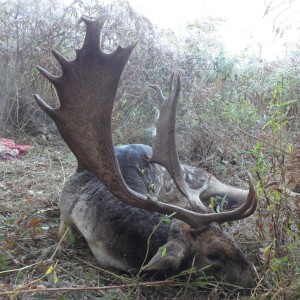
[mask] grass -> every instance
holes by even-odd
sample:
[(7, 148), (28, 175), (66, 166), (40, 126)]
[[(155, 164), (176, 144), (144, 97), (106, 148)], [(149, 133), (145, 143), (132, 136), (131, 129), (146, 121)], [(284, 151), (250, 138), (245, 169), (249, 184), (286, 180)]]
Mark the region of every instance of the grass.
[[(152, 277), (136, 277), (111, 269), (104, 269), (99, 266), (82, 237), (75, 243), (67, 243), (57, 240), (57, 233), (59, 225), (59, 216), (58, 199), (64, 180), (76, 169), (76, 160), (64, 144), (58, 140), (50, 143), (30, 139), (34, 147), (28, 154), (19, 159), (0, 162), (0, 297), (12, 299), (182, 299), (300, 299), (300, 290), (299, 263), (300, 259), (298, 223), (295, 219), (300, 198), (294, 198), (295, 211), (290, 212), (289, 219), (290, 232), (280, 232), (282, 240), (278, 242), (279, 233), (274, 233), (274, 230), (286, 230), (285, 224), (288, 208), (283, 201), (293, 201), (287, 196), (278, 195), (273, 191), (266, 190), (258, 181), (258, 191), (260, 199), (260, 206), (257, 212), (249, 218), (230, 225), (227, 229), (256, 266), (259, 280), (257, 287), (247, 296), (243, 296), (237, 292), (230, 290), (227, 285), (216, 282), (212, 279), (194, 275), (192, 270), (171, 278), (156, 282)], [(275, 208), (265, 202), (267, 197), (272, 202), (277, 196), (280, 200)], [(20, 143), (28, 143), (28, 136), (24, 141), (16, 140)], [(275, 213), (277, 228), (272, 222)], [(284, 213), (278, 214), (279, 209), (285, 209)], [(257, 173), (263, 171), (258, 168)]]

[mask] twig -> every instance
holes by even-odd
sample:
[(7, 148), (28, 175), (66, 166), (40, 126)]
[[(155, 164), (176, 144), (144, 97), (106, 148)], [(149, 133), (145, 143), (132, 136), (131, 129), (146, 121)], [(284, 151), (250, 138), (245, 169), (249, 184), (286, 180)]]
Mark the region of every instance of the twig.
[(263, 143), (277, 150), (278, 150), (284, 154), (289, 156), (292, 157), (293, 157), (293, 154), (290, 153), (271, 144), (262, 139), (252, 135), (243, 130), (239, 128), (235, 127), (235, 129), (252, 138), (262, 142)]
[(267, 199), (267, 204), (270, 206), (271, 203), (270, 198), (269, 198), (264, 185), (263, 182), (262, 178), (261, 177), (259, 172), (257, 171), (256, 170), (256, 174), (258, 178), (262, 188), (266, 201)]
[(59, 242), (55, 250), (50, 259), (46, 259), (46, 260), (42, 262), (38, 262), (30, 265), (25, 266), (20, 268), (8, 270), (2, 271), (0, 271), (0, 275), (8, 273), (17, 272), (23, 271), (27, 269), (46, 262), (52, 261), (58, 250), (64, 238), (68, 231), (68, 227), (67, 229), (62, 237)]
[(69, 228), (68, 226), (63, 235), (59, 241), (55, 250), (50, 259), (51, 260), (53, 260), (61, 244), (69, 230)]
[(0, 275), (3, 274), (15, 272), (18, 272), (23, 271), (27, 269), (35, 266), (41, 264), (41, 262), (38, 262), (30, 265), (15, 269), (8, 270), (2, 271), (1, 270)]
[(123, 281), (127, 281), (132, 282), (132, 280), (119, 275), (107, 270), (94, 265), (78, 257), (75, 257), (76, 259), (89, 266), (97, 270), (101, 270), (100, 271), (105, 273), (118, 279)]
[(13, 291), (4, 292), (0, 292), (0, 296), (5, 296), (5, 295), (30, 293), (45, 292), (62, 292), (83, 291), (94, 291), (105, 290), (118, 289), (122, 289), (131, 288), (139, 286), (144, 286), (148, 287), (155, 286), (167, 285), (174, 284), (174, 280), (163, 280), (165, 281), (144, 282), (140, 283), (117, 285), (110, 286), (96, 287), (73, 287), (51, 288), (42, 288), (32, 289)]
[[(192, 272), (193, 274), (192, 270), (189, 274), (188, 280), (187, 280), (184, 293), (183, 296), (184, 297), (185, 297), (187, 292), (188, 286), (191, 280), (192, 276)], [(194, 255), (192, 263), (191, 270), (194, 268), (195, 261), (196, 257), (196, 255)]]

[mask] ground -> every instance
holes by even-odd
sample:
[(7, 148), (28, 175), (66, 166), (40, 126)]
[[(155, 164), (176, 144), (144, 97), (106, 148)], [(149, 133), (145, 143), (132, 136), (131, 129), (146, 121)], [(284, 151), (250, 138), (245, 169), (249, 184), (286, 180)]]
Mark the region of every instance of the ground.
[[(57, 240), (57, 233), (59, 225), (59, 216), (58, 199), (63, 184), (66, 179), (76, 168), (76, 160), (63, 142), (59, 140), (50, 143), (39, 140), (32, 140), (34, 147), (25, 155), (19, 158), (0, 162), (0, 296), (6, 296), (10, 299), (153, 299), (219, 299), (222, 295), (222, 299), (237, 298), (241, 299), (240, 295), (222, 288), (215, 282), (199, 276), (195, 278), (189, 273), (161, 282), (154, 282), (152, 278), (138, 278), (114, 270), (102, 269), (92, 255), (83, 239), (76, 241), (63, 242)], [(246, 221), (242, 220), (239, 227), (230, 227), (229, 229), (237, 242), (247, 252), (251, 259), (255, 260), (257, 253), (258, 246), (255, 241), (259, 239), (253, 231), (255, 216)], [(43, 293), (35, 293), (34, 289), (47, 288)], [(252, 239), (248, 238), (245, 232), (251, 232)], [(6, 294), (14, 290), (14, 294)]]

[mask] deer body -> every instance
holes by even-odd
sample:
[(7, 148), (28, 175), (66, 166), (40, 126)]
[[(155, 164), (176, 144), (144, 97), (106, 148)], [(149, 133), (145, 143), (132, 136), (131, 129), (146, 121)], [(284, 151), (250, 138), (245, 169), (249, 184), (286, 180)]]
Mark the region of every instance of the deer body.
[[(87, 29), (83, 47), (76, 51), (76, 58), (70, 62), (54, 50), (53, 54), (61, 66), (62, 72), (61, 76), (55, 76), (40, 67), (37, 68), (55, 87), (60, 103), (59, 108), (50, 108), (38, 95), (34, 95), (38, 104), (54, 121), (61, 135), (78, 160), (77, 172), (68, 179), (63, 189), (60, 201), (61, 219), (59, 235), (62, 236), (65, 224), (72, 228), (79, 230), (86, 240), (92, 252), (101, 264), (127, 271), (136, 271), (143, 264), (148, 247), (147, 243), (155, 225), (161, 223), (153, 234), (149, 244), (149, 252), (142, 270), (178, 271), (183, 268), (194, 266), (198, 269), (206, 268), (205, 273), (243, 287), (253, 287), (254, 271), (236, 243), (221, 228), (222, 223), (248, 217), (255, 211), (257, 203), (254, 187), (249, 174), (249, 191), (233, 188), (222, 183), (202, 170), (181, 164), (178, 157), (176, 141), (176, 106), (179, 98), (181, 83), (179, 75), (170, 77), (168, 97), (164, 97), (158, 86), (151, 86), (156, 92), (159, 106), (156, 122), (156, 133), (152, 143), (152, 148), (144, 145), (113, 146), (111, 127), (113, 107), (121, 74), (135, 45), (124, 48), (118, 47), (114, 53), (105, 54), (100, 47), (100, 36), (104, 23), (108, 16), (104, 14), (95, 21), (82, 17)], [(228, 200), (228, 208), (233, 210), (216, 213), (207, 207), (211, 196), (219, 196)], [(175, 218), (169, 223), (161, 222), (162, 216), (173, 214)]]
[[(128, 272), (134, 272), (140, 268), (144, 260), (148, 263), (153, 258), (160, 248), (171, 242), (173, 247), (183, 244), (184, 246), (180, 248), (181, 258), (178, 252), (174, 262), (164, 262), (163, 270), (183, 270), (191, 267), (195, 255), (197, 268), (201, 269), (210, 265), (212, 274), (218, 268), (218, 278), (223, 279), (230, 268), (231, 272), (231, 282), (245, 286), (249, 285), (253, 276), (251, 267), (233, 240), (215, 224), (191, 235), (189, 226), (183, 222), (175, 219), (170, 223), (162, 222), (152, 235), (155, 226), (159, 224), (163, 216), (155, 212), (151, 212), (128, 205), (118, 200), (93, 174), (85, 170), (72, 174), (65, 183), (61, 196), (60, 202), (62, 229), (65, 223), (72, 228), (77, 229), (84, 237), (94, 255), (101, 265), (112, 267)], [(167, 172), (159, 165), (149, 163), (152, 153), (151, 147), (144, 145), (128, 145), (115, 147), (116, 156), (124, 179), (129, 187), (135, 191), (144, 195), (151, 194), (163, 199), (170, 199), (175, 204), (189, 206), (183, 199)], [(203, 170), (186, 166), (186, 175), (194, 185), (204, 183), (209, 175)], [(238, 258), (243, 266), (239, 269), (233, 269), (230, 265)], [(151, 234), (150, 245), (146, 244)], [(148, 256), (146, 259), (147, 248), (148, 246)], [(211, 254), (218, 253), (218, 257)], [(228, 258), (222, 261), (221, 257)], [(200, 173), (202, 177), (197, 177)], [(244, 282), (244, 278), (249, 278)]]
[[(158, 224), (161, 218), (159, 214), (136, 208), (119, 201), (94, 175), (87, 171), (84, 171), (75, 173), (69, 177), (64, 186), (60, 199), (61, 221), (76, 228), (85, 238), (91, 250), (99, 262), (103, 265), (111, 266), (124, 271), (129, 271), (140, 267), (146, 254), (147, 240), (151, 233), (154, 226)], [(159, 184), (155, 166), (151, 165), (147, 162), (147, 157), (151, 148), (143, 145), (132, 145), (128, 146), (116, 147), (116, 154), (125, 180), (129, 187), (136, 191), (145, 195), (150, 192), (147, 186), (151, 181), (155, 186)], [(163, 223), (158, 229), (151, 240), (150, 255), (154, 256), (160, 246), (164, 245), (167, 241), (168, 234), (170, 223)]]

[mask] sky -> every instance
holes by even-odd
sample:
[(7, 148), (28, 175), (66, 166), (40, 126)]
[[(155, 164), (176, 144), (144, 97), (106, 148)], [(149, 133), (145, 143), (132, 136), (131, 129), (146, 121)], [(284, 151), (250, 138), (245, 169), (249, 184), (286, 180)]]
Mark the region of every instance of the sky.
[[(188, 22), (210, 16), (213, 17), (221, 17), (226, 19), (226, 25), (222, 26), (221, 33), (226, 49), (233, 54), (238, 54), (248, 45), (252, 43), (258, 43), (262, 45), (262, 56), (265, 58), (274, 59), (278, 56), (282, 55), (283, 49), (282, 45), (287, 42), (292, 41), (299, 40), (300, 30), (290, 29), (284, 36), (284, 38), (275, 37), (273, 29), (273, 23), (277, 13), (276, 11), (264, 17), (265, 9), (265, 2), (270, 2), (267, 0), (186, 0), (182, 1), (170, 0), (128, 0), (135, 10), (148, 18), (153, 23), (159, 27), (175, 29)], [(288, 25), (293, 26), (297, 23), (300, 27), (300, 0), (288, 0), (285, 2), (292, 2), (292, 8), (286, 13), (282, 13), (276, 20), (277, 24), (283, 21)], [(281, 0), (272, 0), (280, 5)], [(286, 4), (283, 8), (288, 6)]]

